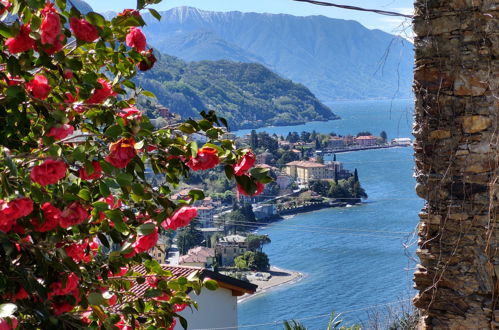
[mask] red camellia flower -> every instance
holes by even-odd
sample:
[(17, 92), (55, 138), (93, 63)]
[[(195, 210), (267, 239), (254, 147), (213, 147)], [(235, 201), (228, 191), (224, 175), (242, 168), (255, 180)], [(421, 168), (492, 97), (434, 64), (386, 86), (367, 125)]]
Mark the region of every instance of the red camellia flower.
[(74, 133), (74, 127), (68, 124), (64, 124), (57, 127), (52, 127), (46, 135), (49, 136), (53, 137), (57, 140), (60, 140), (65, 138), (70, 135)]
[(38, 74), (39, 75), (35, 75), (34, 79), (29, 82), (25, 84), (27, 90), (36, 98), (42, 99), (43, 100), (47, 98), (51, 90), (51, 88), (49, 84), (48, 85), (48, 80), (44, 75)]
[(143, 71), (147, 71), (151, 69), (154, 65), (157, 60), (153, 53), (153, 51), (154, 50), (150, 49), (146, 52), (142, 52), (142, 54), (145, 58), (145, 59), (139, 62), (137, 66), (138, 66), (139, 70)]
[(189, 207), (185, 206), (175, 211), (173, 215), (165, 220), (162, 224), (163, 228), (175, 230), (180, 227), (184, 227), (188, 225), (192, 219), (194, 219), (197, 215), (197, 209), (194, 207)]
[(211, 169), (212, 168), (219, 164), (220, 161), (217, 155), (216, 149), (208, 147), (205, 147), (198, 150), (197, 156), (195, 158), (191, 157), (189, 161), (185, 164), (190, 168), (195, 171)]
[(79, 224), (85, 221), (89, 217), (88, 213), (84, 207), (77, 202), (73, 202), (64, 209), (61, 214), (60, 219), (59, 225), (63, 228), (65, 228)]
[(109, 148), (110, 152), (108, 156), (104, 159), (112, 165), (117, 168), (125, 168), (130, 161), (136, 156), (137, 152), (134, 147), (135, 145), (135, 140), (132, 138), (123, 138), (118, 141), (111, 144)]
[(147, 44), (145, 35), (143, 33), (140, 28), (135, 27), (131, 27), (129, 32), (126, 36), (126, 44), (127, 46), (132, 47), (136, 50), (140, 52), (145, 50)]
[(29, 295), (23, 287), (21, 287), (17, 293), (13, 296), (13, 299), (14, 301), (19, 300), (23, 300), (29, 298)]
[[(58, 52), (62, 49), (64, 45), (63, 43), (65, 39), (64, 35), (63, 34), (59, 34), (56, 38), (54, 44), (49, 44), (46, 46), (42, 48), (45, 52), (46, 54), (51, 55), (52, 55)], [(38, 51), (40, 50), (35, 45), (35, 49)]]
[(84, 19), (79, 19), (73, 16), (70, 20), (70, 27), (72, 31), (76, 38), (82, 41), (88, 42), (92, 42), (99, 38), (99, 34), (97, 28), (93, 25)]
[(23, 197), (14, 200), (5, 205), (4, 207), (0, 206), (0, 211), (6, 216), (14, 220), (29, 215), (33, 210), (33, 203), (31, 199), (27, 197)]
[(30, 37), (31, 30), (29, 25), (22, 25), (20, 28), (19, 34), (15, 37), (8, 38), (5, 43), (10, 53), (14, 54), (24, 52), (35, 48), (35, 40)]
[(125, 126), (128, 122), (127, 121), (127, 119), (136, 120), (140, 120), (142, 115), (142, 112), (135, 107), (131, 107), (129, 108), (121, 109), (119, 114), (117, 115), (125, 120)]
[(5, 11), (9, 9), (12, 5), (9, 0), (0, 0), (0, 5), (4, 6), (0, 9), (0, 15), (2, 15), (6, 12)]
[(59, 40), (58, 37), (60, 35), (61, 31), (60, 17), (56, 10), (54, 9), (54, 5), (48, 2), (42, 12), (41, 11), (43, 19), (40, 26), (41, 36), (41, 44), (49, 44), (53, 45)]
[(112, 96), (115, 96), (116, 94), (112, 89), (111, 84), (107, 80), (103, 78), (99, 78), (97, 81), (101, 86), (101, 88), (95, 89), (92, 95), (87, 99), (86, 103), (93, 104), (98, 104), (102, 103), (108, 98)]
[(79, 279), (77, 275), (73, 272), (68, 275), (66, 282), (65, 280), (65, 284), (64, 285), (62, 281), (52, 283), (50, 286), (51, 291), (49, 293), (49, 300), (52, 296), (57, 295), (65, 295), (70, 293), (76, 289), (77, 288)]
[(136, 253), (141, 253), (147, 251), (156, 245), (156, 243), (159, 237), (158, 233), (158, 229), (159, 228), (155, 227), (153, 232), (147, 235), (139, 236), (136, 242), (132, 245)]
[(32, 223), (36, 231), (41, 232), (45, 232), (50, 231), (56, 228), (59, 224), (61, 212), (62, 211), (48, 202), (47, 202), (42, 205), (41, 209), (43, 213), (44, 221), (42, 224), (37, 218), (31, 220)]
[(255, 193), (251, 195), (247, 192), (245, 191), (243, 187), (238, 184), (237, 183), (237, 188), (238, 192), (246, 196), (252, 196), (252, 197), (260, 195), (264, 190), (265, 185), (257, 181), (256, 183), (257, 187), (257, 189)]
[(57, 183), (61, 179), (65, 177), (67, 168), (66, 164), (63, 161), (47, 159), (40, 165), (33, 167), (30, 176), (33, 181), (43, 186)]
[(5, 318), (0, 318), (0, 330), (13, 330), (18, 328), (18, 322), (17, 318), (13, 317), (9, 317)]
[(175, 313), (177, 313), (184, 310), (188, 305), (185, 303), (181, 304), (175, 304), (173, 309)]
[(80, 168), (79, 171), (79, 177), (83, 180), (91, 180), (98, 179), (102, 177), (102, 169), (100, 164), (99, 161), (92, 161), (93, 171), (90, 175), (88, 172), (86, 168)]
[(255, 154), (251, 151), (247, 151), (243, 157), (234, 165), (234, 173), (236, 176), (240, 176), (244, 174), (255, 164), (256, 158)]
[(123, 11), (117, 14), (117, 16), (123, 16), (125, 17), (130, 16), (134, 16), (138, 18), (140, 18), (140, 12), (138, 10), (130, 9), (124, 9)]
[(6, 233), (11, 231), (12, 227), (15, 223), (15, 219), (11, 218), (13, 217), (7, 216), (4, 212), (4, 210), (8, 208), (8, 203), (2, 200), (0, 200), (0, 231), (2, 231)]

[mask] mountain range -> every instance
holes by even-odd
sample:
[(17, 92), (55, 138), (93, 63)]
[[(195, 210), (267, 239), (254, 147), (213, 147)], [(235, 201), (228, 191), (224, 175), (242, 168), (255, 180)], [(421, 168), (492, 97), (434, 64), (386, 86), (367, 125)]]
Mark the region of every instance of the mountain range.
[(211, 12), (189, 7), (178, 7), (161, 13), (162, 17), (160, 23), (150, 15), (144, 15), (147, 24), (144, 28), (150, 44), (164, 53), (176, 56), (187, 61), (216, 60), (229, 60), (239, 62), (254, 62), (262, 64), (286, 78), (300, 83), (308, 87), (322, 101), (350, 99), (403, 98), (412, 96), (413, 45), (405, 39), (377, 30), (370, 30), (355, 21), (328, 18), (324, 16), (300, 17), (282, 14), (270, 14), (231, 12)]

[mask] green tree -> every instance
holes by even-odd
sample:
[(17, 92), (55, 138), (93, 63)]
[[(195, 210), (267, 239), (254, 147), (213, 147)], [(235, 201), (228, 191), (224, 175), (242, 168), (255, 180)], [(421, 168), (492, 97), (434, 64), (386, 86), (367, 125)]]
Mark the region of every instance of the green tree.
[(384, 143), (388, 142), (387, 141), (387, 137), (388, 139), (387, 133), (385, 131), (381, 131), (380, 136)]
[(267, 235), (263, 235), (249, 234), (246, 239), (246, 243), (247, 243), (249, 249), (254, 252), (258, 251), (262, 252), (263, 245), (271, 243), (270, 239)]
[(194, 247), (202, 245), (204, 238), (203, 233), (195, 228), (195, 223), (191, 222), (189, 226), (179, 229), (175, 237), (175, 241), (181, 255), (185, 255), (188, 251), (190, 249)]
[(242, 255), (235, 258), (234, 261), (235, 265), (240, 269), (248, 269), (258, 271), (265, 271), (269, 270), (270, 266), (268, 257), (265, 253), (257, 251), (258, 252), (248, 251)]
[(251, 130), (250, 137), (250, 147), (254, 150), (255, 150), (259, 147), (259, 143), (257, 134), (255, 130)]

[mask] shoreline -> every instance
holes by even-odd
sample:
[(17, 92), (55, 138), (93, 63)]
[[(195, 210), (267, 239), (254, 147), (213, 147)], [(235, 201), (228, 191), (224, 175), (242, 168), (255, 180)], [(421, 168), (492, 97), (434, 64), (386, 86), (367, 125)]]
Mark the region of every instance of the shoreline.
[(269, 291), (276, 288), (286, 285), (293, 284), (301, 280), (305, 277), (305, 274), (295, 271), (279, 268), (280, 267), (271, 266), (269, 271), (264, 273), (270, 273), (272, 276), (267, 281), (263, 280), (253, 279), (249, 282), (258, 286), (257, 291), (253, 294), (246, 294), (237, 298), (237, 302), (241, 303), (264, 294)]

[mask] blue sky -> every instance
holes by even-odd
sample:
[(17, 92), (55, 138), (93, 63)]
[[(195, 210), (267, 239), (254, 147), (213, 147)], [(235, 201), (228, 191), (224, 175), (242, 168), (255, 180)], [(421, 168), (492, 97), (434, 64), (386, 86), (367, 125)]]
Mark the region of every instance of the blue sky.
[[(385, 16), (380, 15), (320, 6), (296, 2), (291, 0), (164, 0), (161, 4), (154, 6), (158, 10), (166, 10), (174, 7), (183, 6), (190, 6), (205, 10), (220, 11), (266, 12), (267, 13), (283, 13), (302, 16), (315, 15), (323, 15), (335, 18), (354, 20), (358, 21), (365, 26), (371, 29), (380, 29), (390, 33), (399, 34), (403, 34), (403, 29), (406, 28), (405, 33), (409, 33), (409, 29), (407, 29), (411, 22), (402, 18)], [(412, 12), (413, 0), (328, 0), (331, 2), (348, 5), (394, 11), (410, 14)], [(85, 0), (97, 11), (102, 12), (111, 10), (114, 11), (120, 11), (125, 8), (134, 8), (136, 4), (136, 0)]]

